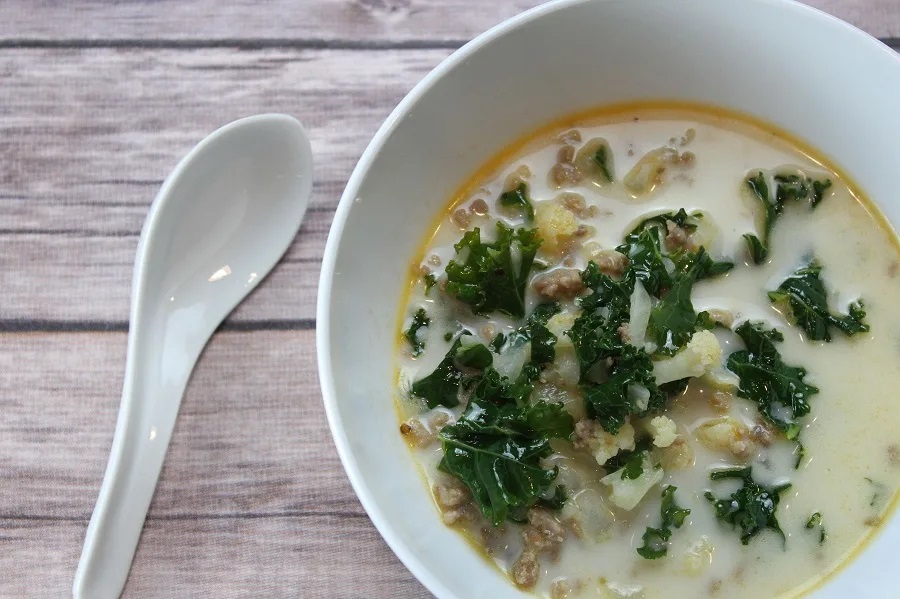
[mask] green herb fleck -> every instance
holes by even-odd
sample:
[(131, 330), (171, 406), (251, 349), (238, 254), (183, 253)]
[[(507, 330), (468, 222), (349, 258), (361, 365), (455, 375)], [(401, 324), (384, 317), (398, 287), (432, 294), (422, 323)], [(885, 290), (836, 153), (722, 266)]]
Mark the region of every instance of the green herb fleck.
[(432, 273), (427, 273), (423, 278), (425, 290), (425, 294), (428, 295), (430, 291), (437, 281), (436, 276)]
[(499, 200), (501, 206), (515, 208), (521, 211), (524, 215), (527, 222), (533, 222), (535, 214), (533, 206), (529, 198), (529, 193), (528, 186), (525, 182), (521, 182), (513, 189), (502, 193)]
[(425, 348), (425, 342), (419, 338), (419, 331), (423, 328), (429, 328), (430, 320), (424, 308), (419, 308), (414, 315), (412, 322), (404, 335), (406, 339), (410, 344), (414, 358), (420, 356), (423, 352)]
[(824, 543), (827, 537), (825, 528), (822, 521), (822, 517), (819, 512), (815, 512), (810, 517), (807, 522), (805, 527), (808, 529), (818, 528), (819, 532), (819, 543), (820, 545)]

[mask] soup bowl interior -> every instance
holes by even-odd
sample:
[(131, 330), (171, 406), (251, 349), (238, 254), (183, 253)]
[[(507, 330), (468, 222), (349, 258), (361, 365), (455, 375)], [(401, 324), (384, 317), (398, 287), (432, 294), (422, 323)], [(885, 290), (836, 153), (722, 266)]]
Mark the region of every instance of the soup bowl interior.
[[(615, 0), (611, 1), (563, 1), (541, 7), (496, 27), (460, 50), (422, 81), (389, 117), (361, 159), (340, 202), (325, 253), (319, 295), (317, 340), (321, 382), (328, 418), (339, 454), (362, 504), (389, 545), (412, 572), (438, 597), (511, 597), (523, 595), (455, 532), (442, 524), (419, 470), (398, 432), (394, 365), (398, 318), (412, 259), (454, 191), (486, 160), (519, 137), (556, 118), (606, 104), (646, 99), (697, 102), (741, 111), (771, 123), (815, 147), (854, 180), (893, 224), (900, 222), (900, 196), (897, 192), (895, 147), (900, 139), (900, 61), (892, 51), (854, 28), (813, 9), (782, 0), (751, 0), (738, 3), (715, 0)], [(882, 596), (885, 588), (900, 589), (900, 569), (887, 567), (900, 551), (900, 523), (893, 517), (859, 557), (815, 592), (819, 597)]]

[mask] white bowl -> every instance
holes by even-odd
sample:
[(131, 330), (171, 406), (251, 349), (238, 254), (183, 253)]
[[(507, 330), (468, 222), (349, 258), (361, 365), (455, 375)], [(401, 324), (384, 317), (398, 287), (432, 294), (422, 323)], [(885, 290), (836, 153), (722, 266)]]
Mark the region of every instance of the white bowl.
[[(600, 105), (638, 99), (675, 99), (717, 105), (745, 112), (770, 122), (811, 144), (852, 177), (895, 225), (900, 223), (900, 197), (897, 193), (897, 144), (900, 139), (900, 60), (891, 50), (857, 29), (816, 10), (785, 0), (619, 0), (605, 1), (565, 0), (539, 7), (499, 25), (463, 47), (430, 73), (394, 110), (362, 156), (340, 201), (325, 251), (318, 296), (318, 362), (325, 407), (338, 452), (359, 499), (385, 540), (414, 575), (439, 598), (525, 597), (452, 530), (442, 524), (417, 467), (399, 433), (394, 405), (394, 355), (400, 305), (413, 254), (453, 191), (481, 164), (515, 139), (558, 117)], [(859, 556), (815, 592), (814, 597), (895, 597), (900, 587), (900, 520), (894, 516)]]

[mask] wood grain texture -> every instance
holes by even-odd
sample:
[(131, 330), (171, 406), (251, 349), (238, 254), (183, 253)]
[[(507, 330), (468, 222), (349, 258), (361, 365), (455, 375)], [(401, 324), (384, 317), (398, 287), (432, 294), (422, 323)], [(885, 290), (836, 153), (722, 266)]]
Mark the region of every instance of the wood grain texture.
[(146, 211), (166, 174), (197, 141), (222, 124), (246, 115), (263, 112), (284, 112), (299, 117), (309, 132), (315, 156), (314, 189), (308, 218), (284, 261), (250, 299), (232, 316), (232, 320), (313, 319), (319, 265), (334, 209), (353, 166), (382, 121), (416, 82), (449, 54), (449, 50), (396, 51), (270, 50), (254, 51), (214, 48), (189, 51), (136, 49), (0, 50), (0, 84), (7, 98), (0, 107), (0, 257), (7, 268), (0, 269), (0, 284), (9, 298), (0, 305), (0, 319), (93, 320), (127, 321), (133, 255)]
[[(214, 337), (200, 361), (186, 393), (126, 594), (135, 597), (209, 596), (208, 589), (222, 589), (224, 596), (415, 597), (424, 593), (384, 545), (366, 517), (342, 471), (327, 428), (316, 379), (313, 331), (222, 332)], [(126, 336), (122, 333), (0, 335), (0, 396), (4, 412), (0, 424), (0, 549), (0, 572), (19, 571), (22, 577), (0, 577), (0, 597), (57, 597), (67, 593), (111, 442), (124, 366)], [(59, 564), (48, 572), (40, 564)]]
[[(334, 208), (355, 162), (382, 121), (408, 90), (456, 47), (501, 20), (540, 3), (536, 0), (274, 0), (264, 3), (249, 0), (63, 1), (0, 0), (0, 369), (0, 597), (66, 597), (108, 455), (121, 390), (133, 256), (146, 210), (167, 173), (198, 140), (220, 125), (248, 114), (277, 110), (298, 116), (310, 133), (316, 160), (313, 201), (303, 229), (283, 261), (212, 339), (190, 383), (125, 594), (129, 597), (217, 597), (408, 598), (429, 596), (390, 552), (363, 512), (341, 468), (326, 426), (316, 374), (313, 318), (319, 264)], [(897, 0), (809, 0), (813, 4), (847, 20), (900, 49), (900, 5)]]
[[(263, 4), (252, 0), (230, 1), (224, 11), (222, 3), (215, 0), (194, 1), (164, 0), (153, 2), (112, 2), (92, 1), (35, 3), (28, 0), (5, 0), (0, 3), (0, 39), (12, 43), (80, 40), (107, 43), (116, 40), (130, 42), (208, 44), (220, 40), (231, 42), (247, 40), (285, 44), (331, 41), (364, 47), (368, 43), (398, 45), (420, 42), (460, 44), (505, 19), (542, 3), (538, 0), (511, 0), (503, 2), (476, 2), (465, 0), (320, 0), (311, 1), (277, 0)], [(900, 17), (895, 0), (807, 0), (806, 3), (842, 18), (878, 37), (900, 37)]]

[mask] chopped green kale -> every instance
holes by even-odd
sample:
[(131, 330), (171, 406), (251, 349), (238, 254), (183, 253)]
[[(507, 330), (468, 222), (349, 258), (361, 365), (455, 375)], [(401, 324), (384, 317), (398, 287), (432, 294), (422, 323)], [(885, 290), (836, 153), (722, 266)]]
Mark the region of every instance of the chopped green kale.
[(827, 342), (831, 340), (830, 327), (836, 327), (848, 336), (869, 331), (869, 326), (864, 321), (866, 314), (863, 302), (859, 301), (849, 304), (847, 315), (835, 315), (830, 312), (827, 300), (828, 294), (820, 275), (822, 267), (814, 260), (806, 266), (799, 269), (783, 281), (776, 290), (768, 293), (769, 299), (787, 312), (794, 323), (804, 329), (810, 340), (823, 340)]
[(783, 335), (775, 329), (766, 329), (762, 323), (752, 323), (748, 321), (739, 326), (735, 331), (745, 343), (746, 349), (732, 353), (727, 360), (727, 367), (740, 378), (737, 395), (757, 403), (761, 413), (784, 432), (788, 439), (796, 439), (800, 431), (799, 419), (810, 412), (809, 398), (820, 390), (802, 380), (806, 375), (805, 369), (785, 364), (774, 344), (783, 341)]
[(774, 529), (784, 540), (785, 536), (775, 516), (781, 493), (791, 486), (786, 484), (773, 488), (767, 488), (755, 482), (752, 477), (752, 467), (748, 466), (743, 468), (713, 471), (709, 478), (714, 481), (730, 479), (740, 479), (743, 483), (742, 487), (725, 499), (718, 499), (710, 492), (706, 492), (705, 496), (713, 505), (717, 518), (741, 530), (741, 543), (747, 545), (749, 540), (765, 528)]
[(668, 484), (663, 490), (661, 507), (660, 511), (662, 520), (660, 528), (647, 527), (642, 537), (643, 545), (637, 549), (637, 553), (646, 559), (657, 559), (666, 555), (668, 548), (668, 543), (672, 534), (672, 527), (680, 528), (692, 510), (679, 507), (675, 501), (674, 494), (677, 488)]
[(676, 264), (673, 280), (668, 292), (651, 311), (649, 329), (657, 345), (659, 354), (673, 355), (690, 340), (696, 330), (704, 328), (706, 319), (698, 317), (691, 300), (691, 294), (694, 284), (701, 279), (717, 276), (729, 271), (734, 265), (729, 262), (715, 262), (702, 247), (695, 253), (688, 253), (681, 257)]
[(826, 531), (823, 523), (821, 514), (819, 512), (815, 512), (809, 518), (805, 526), (808, 529), (818, 529), (819, 543), (820, 545), (824, 543), (827, 538)]
[(622, 348), (613, 360), (607, 379), (599, 383), (582, 385), (588, 415), (598, 421), (605, 430), (615, 435), (625, 423), (627, 416), (634, 414), (641, 415), (651, 412), (657, 412), (664, 407), (667, 396), (656, 384), (653, 374), (653, 366), (649, 355), (643, 350), (624, 343)]
[(573, 419), (560, 404), (553, 404), (543, 401), (522, 405), (510, 397), (510, 383), (489, 368), (475, 386), (466, 409), (457, 423), (441, 430), (440, 437), (444, 449), (440, 469), (455, 476), (469, 488), (482, 514), (495, 525), (499, 525), (508, 518), (516, 518), (525, 509), (538, 504), (548, 507), (561, 506), (565, 500), (564, 489), (557, 487), (551, 495), (551, 487), (558, 470), (542, 468), (540, 460), (551, 454), (549, 439), (553, 437), (570, 438), (574, 427)]
[(524, 215), (527, 222), (533, 222), (535, 215), (534, 209), (529, 197), (528, 185), (524, 182), (520, 182), (514, 189), (502, 193), (499, 199), (500, 205), (504, 207), (511, 207), (520, 210)]
[(405, 338), (409, 342), (412, 349), (413, 356), (417, 357), (421, 355), (425, 348), (425, 342), (419, 338), (419, 331), (423, 328), (429, 328), (430, 320), (424, 308), (419, 308), (414, 315), (413, 319), (410, 326), (404, 334)]
[(664, 213), (656, 215), (643, 219), (631, 232), (632, 235), (638, 233), (651, 226), (659, 227), (661, 232), (666, 232), (668, 228), (667, 222), (672, 222), (679, 227), (689, 233), (695, 232), (697, 225), (697, 221), (702, 217), (702, 213), (696, 213), (689, 215), (683, 207), (675, 213)]
[(433, 286), (437, 283), (437, 277), (432, 273), (427, 273), (423, 278), (425, 290), (425, 294), (428, 295)]
[(762, 171), (758, 171), (745, 177), (744, 184), (762, 205), (764, 209), (762, 239), (754, 234), (745, 234), (744, 238), (747, 242), (750, 255), (755, 264), (761, 264), (767, 259), (770, 248), (770, 237), (775, 223), (783, 212), (787, 201), (808, 201), (812, 210), (822, 201), (825, 191), (832, 185), (830, 180), (815, 180), (803, 175), (774, 175), (775, 190), (773, 195)]
[(456, 259), (450, 261), (446, 267), (447, 281), (446, 291), (452, 296), (469, 305), (475, 314), (485, 314), (497, 311), (521, 318), (525, 316), (525, 290), (532, 264), (541, 241), (537, 231), (524, 229), (513, 230), (502, 223), (497, 222), (497, 240), (492, 243), (482, 243), (479, 228), (467, 232), (455, 246)]
[(455, 341), (446, 355), (433, 372), (412, 384), (411, 390), (412, 394), (424, 400), (429, 409), (441, 406), (452, 408), (459, 404), (459, 388), (464, 378), (463, 368), (470, 370), (474, 369), (481, 370), (488, 368), (492, 364), (493, 356), (485, 346), (469, 340), (470, 333), (464, 332)]

